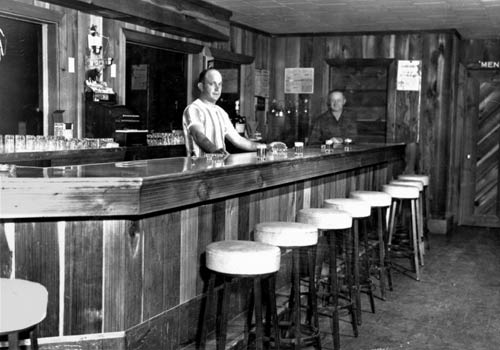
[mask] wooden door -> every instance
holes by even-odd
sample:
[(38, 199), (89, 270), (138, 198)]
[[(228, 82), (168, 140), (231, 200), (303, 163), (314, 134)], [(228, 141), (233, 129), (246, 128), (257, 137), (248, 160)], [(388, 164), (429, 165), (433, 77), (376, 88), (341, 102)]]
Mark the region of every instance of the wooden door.
[(500, 71), (474, 70), (468, 70), (463, 88), (464, 108), (463, 147), (461, 189), (459, 219), (460, 224), (495, 227), (500, 227), (500, 193), (499, 189), (500, 139)]
[(343, 91), (347, 101), (345, 108), (351, 110), (356, 117), (356, 121), (358, 134), (356, 138), (356, 142), (375, 142), (382, 143), (386, 142), (387, 133), (388, 107), (388, 102), (394, 98), (389, 95), (394, 92), (388, 89), (388, 82), (395, 78), (391, 76), (390, 66), (394, 60), (386, 59), (354, 59), (338, 60), (332, 59), (327, 61), (330, 66), (329, 89)]

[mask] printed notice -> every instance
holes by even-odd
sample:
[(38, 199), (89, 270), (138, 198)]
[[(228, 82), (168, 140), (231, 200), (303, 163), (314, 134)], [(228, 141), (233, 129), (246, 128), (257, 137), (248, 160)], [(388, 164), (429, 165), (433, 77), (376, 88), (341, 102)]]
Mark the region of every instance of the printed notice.
[(314, 85), (314, 68), (285, 68), (285, 85), (284, 90), (285, 93), (308, 94), (312, 94)]
[(398, 60), (397, 83), (397, 90), (406, 91), (419, 91), (421, 84), (421, 61), (417, 60), (410, 61), (408, 60)]
[(140, 65), (132, 65), (131, 84), (131, 90), (147, 90), (147, 83), (148, 65), (144, 64)]
[(256, 69), (255, 72), (255, 96), (258, 96), (268, 98), (269, 96), (269, 79), (270, 75), (269, 70), (261, 69)]

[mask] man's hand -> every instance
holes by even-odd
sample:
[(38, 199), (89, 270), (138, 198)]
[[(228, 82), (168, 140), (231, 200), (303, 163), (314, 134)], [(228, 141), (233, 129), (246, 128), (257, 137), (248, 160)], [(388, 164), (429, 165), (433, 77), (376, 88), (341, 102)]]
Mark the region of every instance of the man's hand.
[(343, 143), (343, 139), (341, 139), (343, 138), (333, 137), (329, 140), (333, 140), (331, 141), (335, 144), (341, 144)]

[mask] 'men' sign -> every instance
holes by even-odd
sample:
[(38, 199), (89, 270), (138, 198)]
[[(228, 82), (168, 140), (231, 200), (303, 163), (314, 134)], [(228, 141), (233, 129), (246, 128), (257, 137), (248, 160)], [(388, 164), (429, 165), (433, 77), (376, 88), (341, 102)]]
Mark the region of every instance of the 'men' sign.
[(499, 69), (500, 69), (500, 61), (478, 61), (481, 68)]

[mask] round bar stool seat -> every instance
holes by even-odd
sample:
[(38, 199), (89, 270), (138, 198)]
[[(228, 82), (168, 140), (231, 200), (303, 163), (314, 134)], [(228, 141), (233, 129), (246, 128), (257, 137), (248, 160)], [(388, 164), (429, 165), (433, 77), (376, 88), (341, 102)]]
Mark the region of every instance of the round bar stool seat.
[(418, 188), (419, 192), (422, 192), (424, 188), (424, 186), (422, 182), (418, 181), (404, 180), (399, 179), (397, 180), (392, 180), (390, 181), (390, 185), (408, 186)]
[(316, 245), (318, 240), (318, 233), (316, 227), (309, 224), (294, 222), (266, 222), (257, 224), (255, 227), (254, 233), (255, 241), (277, 246), (280, 247), (300, 247)]
[[(371, 214), (371, 207), (367, 202), (360, 199), (352, 198), (332, 198), (324, 200), (323, 206), (326, 208), (331, 208), (347, 212), (353, 219), (354, 245), (354, 281), (356, 289), (355, 293), (357, 308), (357, 321), (360, 326), (362, 322), (361, 305), (361, 299), (360, 295), (361, 291), (361, 286), (368, 295), (370, 302), (372, 312), (375, 313), (375, 308), (372, 284), (369, 278), (370, 265), (367, 257), (365, 260), (365, 277), (362, 284), (360, 280), (360, 273), (359, 232), (359, 221), (370, 216)], [(365, 254), (368, 254), (369, 247), (366, 226), (365, 224), (364, 239)]]
[(379, 249), (379, 285), (382, 300), (385, 300), (386, 289), (385, 280), (385, 275), (387, 274), (389, 289), (392, 290), (392, 279), (390, 269), (386, 269), (386, 265), (390, 264), (388, 254), (386, 254), (387, 242), (388, 237), (386, 215), (387, 210), (391, 205), (392, 197), (388, 194), (382, 191), (376, 191), (359, 190), (350, 192), (350, 198), (359, 199), (365, 201), (376, 211), (377, 227), (377, 233)]
[(353, 198), (360, 199), (367, 202), (372, 207), (389, 207), (391, 204), (391, 196), (386, 193), (378, 191), (350, 191), (350, 197)]
[(347, 212), (352, 218), (362, 218), (369, 217), (371, 213), (371, 206), (365, 201), (359, 199), (353, 198), (333, 198), (324, 200), (324, 208), (331, 208)]
[(210, 270), (225, 274), (240, 275), (259, 275), (271, 273), (278, 271), (280, 266), (280, 249), (273, 245), (250, 241), (228, 240), (210, 243), (206, 248), (206, 265)]
[(428, 175), (412, 174), (402, 174), (398, 176), (399, 181), (400, 180), (419, 181), (424, 185), (422, 186), (428, 186), (429, 184), (429, 177)]
[[(333, 346), (334, 350), (340, 349), (340, 334), (339, 313), (340, 309), (347, 308), (351, 316), (351, 320), (354, 336), (358, 337), (357, 311), (356, 313), (355, 302), (352, 298), (352, 281), (350, 280), (351, 272), (351, 258), (349, 252), (346, 252), (346, 260), (345, 258), (347, 282), (349, 294), (346, 299), (345, 305), (340, 305), (339, 300), (342, 296), (339, 289), (337, 278), (337, 253), (336, 240), (337, 232), (341, 232), (352, 229), (353, 220), (351, 215), (345, 211), (329, 208), (306, 208), (299, 210), (296, 221), (313, 225), (317, 230), (330, 231), (326, 236), (329, 245), (328, 249), (329, 261), (329, 281), (327, 298), (331, 300), (331, 308), (333, 309), (330, 315), (333, 318), (331, 324), (332, 328)], [(351, 235), (342, 233), (342, 239), (346, 244), (348, 251), (351, 244)]]
[[(292, 249), (292, 286), (289, 298), (288, 307), (284, 315), (287, 320), (280, 325), (281, 333), (280, 341), (283, 345), (287, 344), (299, 349), (303, 346), (314, 345), (316, 349), (321, 349), (321, 342), (319, 328), (319, 323), (317, 305), (317, 299), (314, 274), (315, 266), (315, 250), (318, 240), (318, 231), (315, 226), (309, 224), (296, 222), (264, 222), (256, 225), (254, 231), (254, 237), (255, 241), (273, 245), (280, 247)], [(301, 311), (301, 297), (300, 279), (301, 263), (306, 263), (308, 274), (308, 288), (307, 295), (308, 299), (307, 318), (307, 322), (302, 322)], [(304, 252), (303, 257), (307, 256), (307, 260), (301, 261), (302, 252)]]
[(0, 335), (9, 334), (9, 346), (17, 349), (17, 332), (30, 329), (31, 348), (37, 348), (36, 332), (33, 328), (45, 319), (48, 300), (48, 293), (46, 288), (42, 285), (38, 283), (20, 279), (12, 279), (0, 278)]
[(393, 236), (395, 230), (397, 206), (398, 200), (400, 201), (409, 200), (411, 209), (411, 220), (410, 239), (412, 242), (410, 250), (407, 255), (412, 262), (414, 267), (416, 280), (420, 280), (419, 263), (418, 225), (419, 226), (418, 222), (418, 201), (420, 197), (420, 193), (419, 188), (406, 185), (392, 185), (383, 185), (383, 191), (389, 194), (392, 198), (391, 213), (389, 223), (389, 230), (388, 249), (390, 254)]
[(307, 223), (312, 225), (321, 230), (333, 230), (348, 229), (352, 227), (352, 217), (346, 212), (333, 209), (329, 208), (306, 208), (300, 210), (297, 217), (297, 221), (303, 223)]
[(418, 199), (419, 195), (419, 189), (415, 187), (410, 186), (392, 185), (383, 185), (383, 191), (390, 195), (392, 198), (405, 199)]
[(250, 323), (254, 308), (256, 326), (255, 349), (260, 350), (264, 349), (264, 342), (262, 318), (262, 294), (261, 285), (264, 278), (269, 279), (268, 288), (269, 302), (265, 305), (269, 306), (269, 314), (272, 319), (274, 333), (275, 347), (279, 350), (279, 335), (275, 293), (275, 276), (280, 267), (281, 252), (279, 248), (273, 245), (259, 242), (234, 240), (225, 240), (208, 244), (205, 252), (206, 266), (211, 272), (207, 288), (208, 294), (205, 304), (200, 340), (201, 349), (205, 347), (208, 318), (212, 306), (217, 304), (217, 296), (215, 292), (215, 286), (216, 274), (222, 274), (224, 281), (222, 301), (216, 324), (216, 350), (224, 350), (226, 345), (227, 327), (230, 302), (231, 279), (236, 278), (244, 278), (251, 279), (253, 283), (248, 310), (248, 322), (245, 326), (245, 340), (248, 346)]

